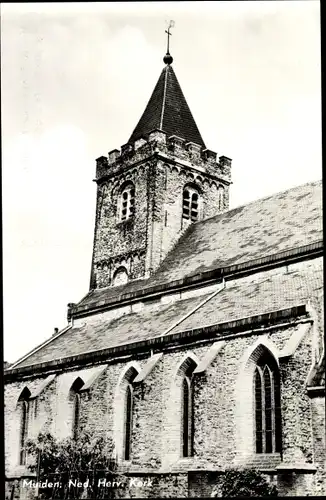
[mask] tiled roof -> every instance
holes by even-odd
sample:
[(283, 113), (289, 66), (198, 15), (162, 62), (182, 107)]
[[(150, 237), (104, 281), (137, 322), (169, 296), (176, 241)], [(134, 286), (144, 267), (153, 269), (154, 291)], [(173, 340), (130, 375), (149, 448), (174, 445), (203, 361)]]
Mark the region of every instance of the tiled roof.
[(154, 279), (156, 283), (176, 280), (189, 275), (196, 274), (213, 269), (241, 263), (266, 256), (278, 252), (313, 243), (322, 239), (322, 189), (321, 182), (313, 182), (250, 203), (192, 225), (175, 247), (163, 262)]
[(175, 135), (184, 139), (188, 142), (193, 142), (205, 147), (205, 145), (186, 101), (173, 69), (169, 64), (162, 71), (160, 76), (145, 110), (131, 136), (128, 142), (130, 143), (142, 138), (146, 138), (149, 133), (156, 129), (164, 130), (168, 137)]
[(122, 286), (93, 290), (80, 301), (79, 305), (91, 307), (100, 305), (106, 300), (120, 297), (128, 293), (167, 283), (215, 269), (242, 263), (317, 242), (322, 240), (322, 185), (321, 180), (299, 186), (294, 188), (253, 202), (191, 225), (173, 249), (167, 256), (159, 268), (149, 279), (133, 281)]
[[(226, 288), (173, 329), (170, 333), (221, 323), (287, 308), (306, 303), (312, 296), (321, 292), (323, 287), (321, 269), (314, 268), (307, 271), (299, 271), (285, 274), (261, 275), (253, 280), (237, 280), (227, 283)], [(127, 344), (160, 336), (206, 299), (208, 295), (177, 301), (171, 304), (159, 304), (155, 309), (145, 308), (137, 313), (127, 314), (116, 319), (106, 320), (96, 315), (88, 319), (84, 326), (74, 327), (17, 365), (17, 368), (47, 361), (54, 360), (89, 352), (94, 352), (111, 347)]]

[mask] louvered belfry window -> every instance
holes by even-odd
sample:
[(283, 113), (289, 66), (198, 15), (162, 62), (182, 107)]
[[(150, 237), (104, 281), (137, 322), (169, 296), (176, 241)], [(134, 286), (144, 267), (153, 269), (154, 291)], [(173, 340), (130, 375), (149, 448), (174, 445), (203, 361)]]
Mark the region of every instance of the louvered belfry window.
[(271, 357), (264, 355), (261, 359), (256, 368), (254, 377), (255, 395), (255, 413), (256, 435), (256, 453), (272, 453), (281, 451), (281, 419), (280, 382), (279, 371), (276, 362)]
[(187, 186), (183, 192), (183, 208), (182, 217), (193, 222), (197, 221), (199, 217), (199, 194), (197, 190), (193, 187)]
[(124, 221), (130, 218), (134, 215), (135, 195), (135, 188), (133, 184), (129, 182), (124, 188), (121, 193), (120, 198), (120, 221)]
[(192, 381), (191, 376), (185, 376), (182, 383), (182, 406), (183, 404), (182, 413), (182, 457), (189, 457), (193, 456), (193, 441), (194, 429), (193, 406), (193, 398)]

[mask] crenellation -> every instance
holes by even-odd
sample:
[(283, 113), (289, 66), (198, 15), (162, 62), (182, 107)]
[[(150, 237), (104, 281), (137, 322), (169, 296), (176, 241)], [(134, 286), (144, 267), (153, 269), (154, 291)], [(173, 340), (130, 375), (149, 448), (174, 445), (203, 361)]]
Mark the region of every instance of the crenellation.
[(115, 149), (108, 153), (108, 163), (111, 164), (115, 163), (120, 155), (120, 150), (116, 149)]
[(134, 151), (136, 151), (140, 148), (145, 144), (147, 143), (146, 139), (142, 137), (143, 138), (141, 138), (136, 141), (135, 140), (134, 147)]
[(159, 129), (156, 129), (149, 133), (149, 134), (148, 138), (149, 142), (156, 141), (157, 143), (157, 145), (165, 145), (167, 140), (166, 133), (163, 131)]
[(134, 149), (133, 144), (127, 143), (121, 146), (121, 155), (122, 157), (127, 156), (134, 152)]
[(189, 155), (193, 162), (194, 161), (199, 162), (201, 159), (201, 154), (202, 146), (199, 145), (192, 142), (189, 142), (184, 145), (189, 153)]
[(156, 154), (161, 155), (167, 161), (185, 166), (191, 169), (200, 169), (200, 171), (216, 178), (225, 185), (231, 183), (231, 166), (232, 160), (222, 155), (217, 162), (217, 153), (207, 149), (203, 150), (201, 145), (191, 142), (187, 142), (182, 138), (175, 136), (167, 138), (165, 133), (160, 130), (154, 130), (149, 135), (147, 141), (143, 138), (138, 139), (134, 144), (126, 144), (121, 147), (121, 152), (117, 149), (112, 150), (109, 154), (107, 158), (103, 156), (97, 159), (96, 179), (98, 183), (102, 183), (109, 176), (116, 176), (121, 173), (132, 167), (139, 168), (142, 163), (155, 157)]
[(216, 163), (217, 153), (212, 151), (213, 150), (205, 149), (202, 151), (202, 155), (203, 159), (209, 163)]
[(224, 175), (228, 177), (229, 178), (231, 178), (231, 170), (232, 160), (229, 158), (225, 156), (220, 156), (219, 159), (219, 164), (222, 175)]
[(108, 158), (104, 156), (100, 156), (100, 157), (96, 159), (96, 176), (97, 178), (101, 177), (107, 173), (108, 171)]

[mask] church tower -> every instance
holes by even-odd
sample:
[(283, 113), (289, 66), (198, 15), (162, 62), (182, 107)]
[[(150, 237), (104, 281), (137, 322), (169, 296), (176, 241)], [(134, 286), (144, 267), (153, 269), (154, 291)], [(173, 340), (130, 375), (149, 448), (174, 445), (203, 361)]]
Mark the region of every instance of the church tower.
[(165, 65), (143, 114), (128, 141), (120, 150), (116, 149), (96, 160), (97, 201), (90, 289), (122, 285), (131, 280), (149, 277), (157, 268), (183, 232), (189, 225), (227, 210), (229, 206), (229, 186), (231, 182), (231, 160), (223, 155), (217, 159), (217, 154), (206, 147), (182, 91), (172, 66), (173, 59), (168, 49), (163, 61)]

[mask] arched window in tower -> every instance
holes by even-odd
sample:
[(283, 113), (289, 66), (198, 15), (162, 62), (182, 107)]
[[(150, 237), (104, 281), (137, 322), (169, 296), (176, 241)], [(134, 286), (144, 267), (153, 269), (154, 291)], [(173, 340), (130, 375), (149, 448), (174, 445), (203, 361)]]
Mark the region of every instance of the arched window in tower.
[(199, 218), (199, 210), (200, 198), (199, 191), (193, 186), (185, 186), (183, 193), (183, 206), (182, 215), (183, 219), (190, 220), (193, 222), (197, 221)]
[(18, 406), (20, 413), (20, 429), (19, 452), (19, 465), (26, 465), (26, 451), (25, 447), (28, 436), (29, 421), (30, 405), (30, 392), (26, 387), (22, 392), (18, 402)]
[(132, 427), (133, 405), (133, 389), (131, 383), (129, 383), (126, 388), (125, 397), (125, 414), (124, 437), (124, 460), (130, 460), (131, 455), (132, 433)]
[(193, 399), (193, 395), (192, 378), (191, 373), (184, 376), (182, 384), (182, 457), (189, 457), (193, 456), (193, 438), (194, 432)]
[(256, 453), (272, 453), (281, 451), (281, 422), (280, 387), (280, 378), (277, 364), (273, 357), (265, 353), (258, 361), (254, 376), (255, 400), (256, 447)]
[(134, 216), (135, 194), (135, 189), (134, 184), (130, 182), (130, 183), (126, 184), (121, 191), (119, 199), (119, 220), (124, 221)]
[(113, 275), (112, 282), (113, 286), (117, 286), (125, 284), (128, 282), (128, 275), (127, 271), (125, 267), (121, 266), (115, 271)]

